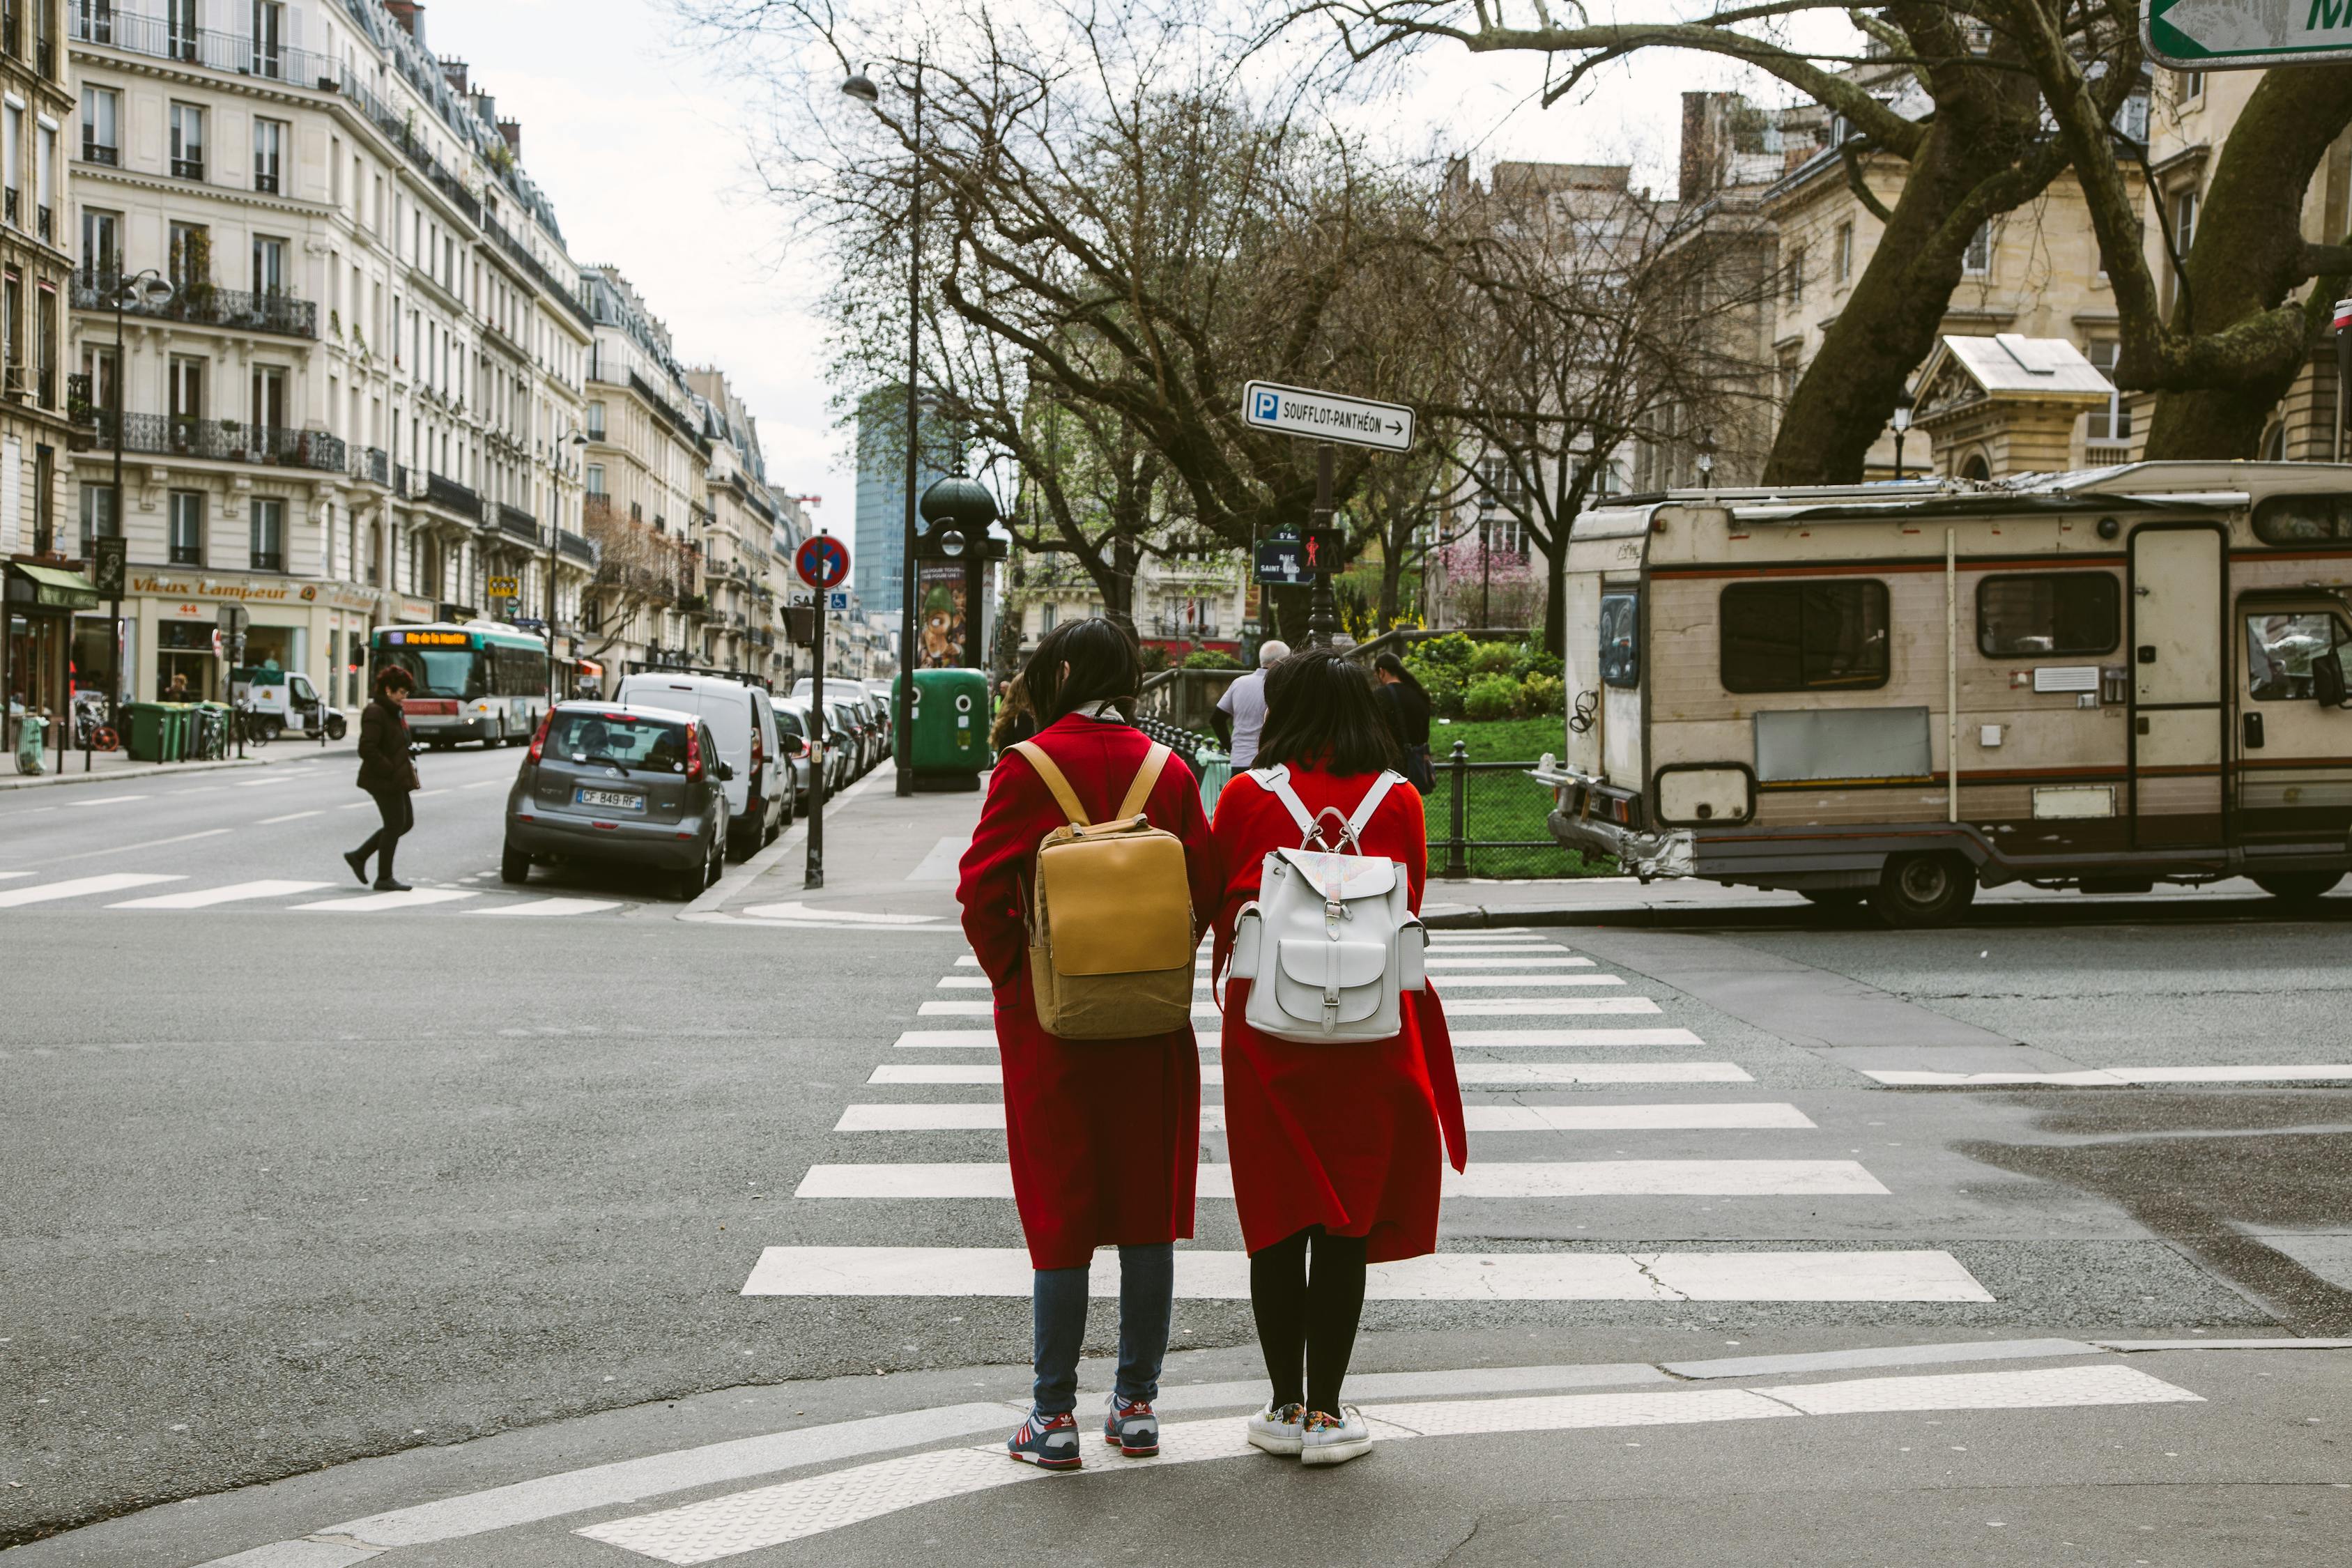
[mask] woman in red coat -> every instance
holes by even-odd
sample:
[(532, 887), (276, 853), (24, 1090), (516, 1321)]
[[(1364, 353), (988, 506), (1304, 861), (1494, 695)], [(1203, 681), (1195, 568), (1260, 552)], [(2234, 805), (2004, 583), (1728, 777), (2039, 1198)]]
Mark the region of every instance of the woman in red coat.
[[(1129, 1456), (1157, 1452), (1159, 1426), (1151, 1410), (1172, 1312), (1173, 1240), (1192, 1236), (1199, 1142), (1200, 1068), (1192, 1026), (1130, 1039), (1059, 1039), (1040, 1026), (1026, 963), (1026, 920), (1039, 842), (1069, 819), (1038, 771), (1016, 750), (999, 758), (958, 888), (964, 931), (992, 987), (1014, 1194), (1034, 1270), (1033, 1411), (1007, 1445), (1014, 1458), (1056, 1469), (1080, 1465), (1075, 1403), (1092, 1254), (1101, 1245), (1120, 1247), (1120, 1354), (1104, 1437)], [(1134, 639), (1113, 623), (1098, 619), (1066, 624), (1044, 637), (1022, 678), (1043, 729), (1032, 738), (1062, 773), (1092, 822), (1112, 819), (1153, 747), (1126, 719), (1141, 680)], [(1170, 758), (1146, 799), (1145, 816), (1182, 841), (1196, 923), (1214, 908), (1220, 887), (1196, 782), (1182, 763)]]
[[(1402, 1033), (1378, 1043), (1307, 1044), (1267, 1037), (1245, 1024), (1248, 981), (1234, 981), (1223, 998), (1223, 1066), (1233, 1184), (1251, 1268), (1252, 1305), (1274, 1391), (1267, 1408), (1250, 1419), (1248, 1439), (1258, 1447), (1318, 1464), (1340, 1463), (1369, 1449), (1372, 1438), (1361, 1415), (1339, 1401), (1360, 1314), (1367, 1265), (1434, 1251), (1443, 1161), (1464, 1169), (1467, 1144), (1450, 1040), (1435, 989), (1403, 993)], [(1286, 764), (1288, 783), (1311, 817), (1328, 806), (1351, 818), (1399, 752), (1368, 672), (1331, 649), (1308, 649), (1276, 664), (1265, 681), (1268, 714), (1255, 763), (1261, 771)], [(1301, 847), (1304, 832), (1286, 804), (1253, 773), (1235, 775), (1219, 798), (1213, 834), (1226, 881), (1216, 921), (1216, 971), (1226, 968), (1239, 909), (1258, 895), (1263, 858), (1276, 848)], [(1423, 797), (1402, 779), (1393, 779), (1359, 835), (1360, 852), (1404, 863), (1411, 906), (1417, 912), (1425, 883), (1426, 847)]]

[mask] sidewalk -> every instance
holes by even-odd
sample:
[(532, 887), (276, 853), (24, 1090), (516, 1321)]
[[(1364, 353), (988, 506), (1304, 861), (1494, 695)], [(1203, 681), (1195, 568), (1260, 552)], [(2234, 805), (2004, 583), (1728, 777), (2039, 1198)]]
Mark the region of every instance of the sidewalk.
[(955, 900), (959, 862), (971, 838), (983, 796), (982, 792), (919, 793), (902, 800), (895, 796), (896, 771), (886, 763), (824, 804), (824, 887), (811, 890), (806, 885), (808, 820), (804, 816), (773, 845), (729, 874), (686, 911), (688, 918), (777, 921), (842, 921), (956, 929), (961, 912)]
[[(127, 751), (89, 753), (89, 770), (84, 771), (85, 752), (68, 752), (65, 771), (29, 776), (15, 773), (13, 756), (4, 765), (7, 771), (0, 773), (0, 791), (61, 786), (85, 783), (112, 783), (229, 769), (262, 766), (273, 762), (316, 761), (320, 756), (355, 756), (355, 738), (326, 744), (289, 736), (267, 746), (248, 746), (246, 758), (214, 761), (154, 763), (131, 761)], [(54, 767), (57, 754), (46, 752), (45, 760)]]

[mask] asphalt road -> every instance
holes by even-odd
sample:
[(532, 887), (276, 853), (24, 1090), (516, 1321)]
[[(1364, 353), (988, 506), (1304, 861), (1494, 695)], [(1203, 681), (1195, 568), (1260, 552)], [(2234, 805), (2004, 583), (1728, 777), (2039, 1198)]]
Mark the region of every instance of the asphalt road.
[[(0, 894), (108, 874), (173, 879), (0, 908), (8, 1016), (0, 1068), (0, 1543), (25, 1542), (169, 1500), (582, 1417), (808, 1379), (924, 1379), (1026, 1359), (1027, 1302), (1014, 1298), (743, 1295), (767, 1247), (1017, 1247), (1011, 1204), (984, 1197), (795, 1198), (813, 1166), (983, 1165), (1002, 1159), (1003, 1135), (983, 1129), (837, 1131), (852, 1105), (961, 1106), (991, 1092), (947, 1084), (874, 1089), (881, 1067), (985, 1061), (984, 1053), (895, 1048), (908, 1032), (985, 1025), (922, 1009), (963, 1000), (952, 933), (820, 920), (693, 920), (627, 874), (568, 873), (509, 891), (496, 881), (499, 814), (517, 754), (431, 754), (403, 876), (443, 902), (369, 910), (334, 856), (365, 833), (346, 749), (260, 770), (0, 796)], [(1932, 1250), (1990, 1300), (1374, 1301), (1364, 1364), (1452, 1366), (1594, 1358), (1620, 1341), (1833, 1344), (2054, 1334), (2352, 1335), (2352, 1090), (2286, 1083), (2090, 1089), (1890, 1089), (1866, 1075), (1885, 1066), (2186, 1067), (2347, 1061), (2341, 927), (2284, 921), (1921, 935), (1813, 929), (1550, 933), (1656, 1014), (1544, 1020), (1686, 1029), (1686, 1048), (1464, 1047), (1465, 1067), (1702, 1059), (1738, 1065), (1739, 1082), (1663, 1088), (1602, 1081), (1473, 1087), (1475, 1107), (1615, 1109), (1677, 1100), (1797, 1107), (1803, 1127), (1474, 1134), (1477, 1162), (1814, 1160), (1858, 1169), (1878, 1193), (1622, 1194), (1571, 1202), (1512, 1193), (1449, 1204), (1445, 1248), (1485, 1255)], [(975, 801), (895, 803), (884, 786), (841, 806), (833, 841), (944, 910), (944, 888), (915, 878)], [(1181, 1302), (1178, 1343), (1247, 1374), (1245, 1302)], [(1538, 1558), (1543, 1511), (1531, 1503), (1461, 1562)], [(112, 905), (264, 880), (320, 885), (177, 910)], [(1230, 1206), (1203, 1200), (1196, 1248), (1238, 1248)], [(1465, 1521), (1443, 1510), (1425, 1521), (1434, 1560)], [(1202, 1502), (1180, 1490), (1150, 1504), (1156, 1518)]]

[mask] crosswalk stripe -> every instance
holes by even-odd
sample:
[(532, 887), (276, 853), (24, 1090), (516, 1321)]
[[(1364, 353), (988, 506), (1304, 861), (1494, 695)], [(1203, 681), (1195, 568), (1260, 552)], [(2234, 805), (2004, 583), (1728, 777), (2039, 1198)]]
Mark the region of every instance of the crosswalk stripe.
[(947, 989), (990, 989), (992, 983), (984, 976), (949, 975), (937, 981), (937, 988)]
[(1627, 984), (1622, 977), (1612, 974), (1579, 974), (1571, 975), (1505, 973), (1501, 974), (1447, 974), (1432, 977), (1433, 984), (1439, 984), (1441, 991), (1468, 987), (1578, 987), (1619, 986)]
[[(1885, 1195), (1888, 1191), (1858, 1163), (1848, 1160), (1614, 1160), (1534, 1163), (1474, 1163), (1465, 1173), (1443, 1172), (1443, 1194), (1451, 1200), (1609, 1196), (1779, 1196)], [(1012, 1199), (1012, 1169), (1001, 1162), (982, 1163), (850, 1163), (813, 1165), (793, 1194), (803, 1199)], [(1199, 1168), (1197, 1196), (1205, 1199), (1232, 1199), (1232, 1167), (1204, 1163)]]
[(1693, 1031), (1677, 1027), (1637, 1027), (1633, 1028), (1497, 1029), (1451, 1030), (1451, 1037), (1455, 1047), (1495, 1048), (1592, 1047), (1695, 1047), (1705, 1044)]
[[(1691, 1103), (1559, 1106), (1469, 1106), (1465, 1110), (1465, 1128), (1472, 1132), (1507, 1132), (1810, 1129), (1816, 1125), (1791, 1103)], [(851, 1103), (833, 1128), (835, 1132), (1003, 1131), (1006, 1113), (1000, 1100), (940, 1103)], [(1225, 1108), (1221, 1103), (1202, 1106), (1200, 1126), (1203, 1132), (1225, 1132)]]
[(2048, 1073), (1986, 1072), (1969, 1073), (1865, 1069), (1866, 1076), (1889, 1086), (1987, 1086), (2019, 1085), (2100, 1086), (2196, 1082), (2339, 1080), (2352, 1079), (2352, 1064), (2305, 1065), (2196, 1066), (2171, 1068), (2116, 1068)]
[(1523, 969), (1545, 967), (1592, 967), (1594, 959), (1581, 956), (1501, 957), (1461, 957), (1453, 955), (1454, 950), (1437, 950), (1423, 960), (1426, 967), (1477, 971)]
[(107, 906), (113, 909), (167, 910), (199, 909), (229, 902), (303, 893), (331, 885), (323, 880), (273, 880), (266, 879), (124, 901)]
[[(1438, 1253), (1370, 1267), (1366, 1297), (1383, 1300), (1899, 1301), (1990, 1302), (1994, 1299), (1949, 1252), (1922, 1249), (1622, 1253), (1570, 1252)], [(1030, 1297), (1034, 1275), (1025, 1248), (772, 1247), (765, 1248), (740, 1291), (747, 1296)], [(1177, 1297), (1187, 1300), (1246, 1300), (1249, 1294), (1247, 1254), (1180, 1247), (1175, 1252)], [(1090, 1270), (1089, 1294), (1115, 1298), (1120, 1277), (1114, 1254), (1108, 1267)]]
[(322, 808), (298, 812), (259, 820), (256, 826), (272, 826), (303, 819), (325, 814)]
[(353, 912), (380, 912), (403, 910), (454, 901), (480, 896), (478, 891), (467, 889), (414, 889), (404, 892), (386, 892), (292, 905), (295, 910)]
[[(1450, 1017), (1477, 1016), (1612, 1016), (1660, 1014), (1659, 1005), (1647, 997), (1628, 996), (1598, 998), (1454, 998), (1444, 1004)], [(983, 1001), (933, 1001), (921, 1002), (917, 1009), (919, 1017), (981, 1017), (993, 1016), (993, 1003)], [(1191, 1015), (1194, 1020), (1221, 1020), (1222, 1013), (1212, 1004), (1197, 996)]]
[[(1753, 1082), (1750, 1075), (1732, 1062), (1604, 1063), (1497, 1063), (1457, 1062), (1456, 1078), (1465, 1087), (1526, 1087), (1545, 1085), (1729, 1083)], [(874, 1068), (866, 1082), (870, 1085), (1002, 1084), (1001, 1066), (963, 1064), (898, 1066), (886, 1064)], [(1202, 1083), (1213, 1086), (1223, 1083), (1223, 1068), (1215, 1063), (1201, 1067)]]
[(623, 901), (564, 897), (549, 897), (506, 904), (495, 908), (473, 910), (465, 912), (478, 916), (528, 917), (558, 917), (593, 912), (623, 907)]
[(1560, 943), (1532, 941), (1511, 943), (1468, 943), (1450, 942), (1433, 935), (1429, 943), (1430, 952), (1449, 954), (1522, 955), (1567, 952), (1569, 949)]
[[(1452, 1029), (1451, 1040), (1459, 1048), (1695, 1047), (1706, 1044), (1696, 1033), (1680, 1027)], [(993, 1028), (904, 1030), (894, 1042), (895, 1048), (996, 1048)], [(978, 1016), (992, 1012), (992, 1005), (932, 1003), (923, 1008), (930, 1016)], [(1654, 1005), (1623, 1006), (1610, 1005), (1578, 1010), (1602, 1013), (1655, 1012)], [(1476, 1003), (1455, 1003), (1447, 1007), (1454, 1014), (1480, 1013)], [(1220, 1019), (1215, 1012), (1195, 1009), (1194, 1019)], [(1205, 1047), (1215, 1047), (1217, 1041), (1211, 1036), (1199, 1041)], [(1624, 999), (1639, 1005), (1643, 999)]]
[(15, 908), (41, 902), (110, 892), (164, 882), (186, 879), (185, 876), (118, 873), (89, 877), (0, 891), (0, 908)]

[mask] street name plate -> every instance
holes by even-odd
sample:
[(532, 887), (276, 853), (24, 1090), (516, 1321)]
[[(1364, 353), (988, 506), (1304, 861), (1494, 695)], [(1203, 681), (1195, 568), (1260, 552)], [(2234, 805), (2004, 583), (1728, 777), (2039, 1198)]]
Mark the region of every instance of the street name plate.
[(1351, 397), (1342, 395), (1253, 380), (1245, 384), (1243, 410), (1245, 425), (1282, 434), (1402, 452), (1412, 444), (1414, 414), (1409, 407)]
[(2352, 0), (2145, 0), (2142, 32), (2151, 58), (2174, 68), (2192, 71), (2318, 64), (2352, 59)]

